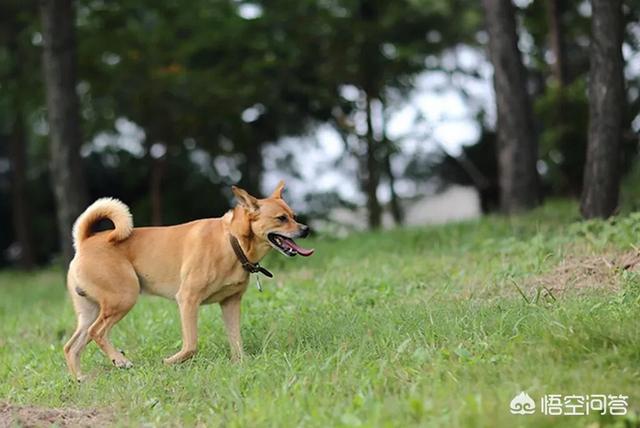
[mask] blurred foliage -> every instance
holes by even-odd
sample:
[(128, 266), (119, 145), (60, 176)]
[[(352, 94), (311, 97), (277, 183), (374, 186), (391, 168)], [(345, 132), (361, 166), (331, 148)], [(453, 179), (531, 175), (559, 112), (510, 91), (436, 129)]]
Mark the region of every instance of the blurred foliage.
[[(193, 0), (188, 7), (179, 2), (77, 0), (76, 9), (79, 91), (85, 145), (83, 149), (91, 196), (115, 195), (134, 207), (137, 224), (148, 224), (153, 217), (152, 193), (161, 196), (162, 222), (171, 223), (219, 214), (229, 207), (228, 184), (237, 183), (255, 193), (259, 193), (263, 165), (261, 147), (278, 142), (283, 136), (310, 133), (316, 124), (335, 121), (360, 110), (359, 101), (344, 96), (344, 86), (373, 90), (380, 99), (391, 89), (399, 100), (413, 88), (412, 77), (424, 70), (424, 57), (470, 39), (481, 22), (474, 3), (466, 0), (428, 2), (413, 0), (385, 2), (379, 0), (301, 1), (284, 0), (247, 2), (231, 0)], [(10, 0), (2, 4), (2, 31), (0, 35), (0, 68), (3, 90), (0, 96), (0, 107), (7, 122), (2, 124), (2, 139), (10, 132), (12, 93), (25, 97), (24, 111), (29, 123), (29, 174), (35, 217), (31, 221), (39, 235), (51, 236), (52, 242), (38, 242), (40, 261), (45, 261), (56, 248), (51, 198), (47, 184), (46, 135), (39, 56), (42, 43), (36, 1)], [(141, 148), (121, 135), (123, 119), (138, 127), (143, 136)], [(0, 176), (3, 201), (10, 191), (6, 170)], [(0, 220), (10, 225), (10, 207), (3, 203), (0, 209)], [(10, 228), (0, 241), (1, 249), (7, 249), (13, 240)], [(18, 72), (14, 66), (19, 54), (27, 58)], [(343, 202), (328, 196), (324, 201)], [(427, 32), (438, 35), (427, 40)]]
[[(132, 205), (138, 225), (149, 224), (153, 216), (151, 192), (162, 194), (163, 224), (221, 214), (232, 203), (228, 185), (235, 182), (258, 194), (263, 171), (262, 148), (279, 143), (283, 137), (309, 134), (320, 124), (331, 124), (342, 137), (345, 151), (334, 167), (343, 168), (352, 160), (361, 165), (365, 137), (362, 130), (363, 94), (378, 101), (384, 119), (405, 105), (419, 74), (430, 71), (460, 73), (479, 78), (479, 72), (447, 63), (445, 57), (460, 45), (480, 47), (485, 38), (478, 2), (467, 0), (255, 0), (193, 0), (186, 6), (183, 2), (76, 0), (79, 90), (85, 145), (83, 152), (91, 196), (115, 196)], [(48, 262), (57, 249), (53, 200), (49, 186), (45, 117), (40, 59), (42, 41), (36, 0), (4, 0), (0, 5), (0, 223), (0, 265), (8, 262), (14, 238), (11, 223), (9, 161), (5, 142), (19, 113), (27, 123), (29, 199), (34, 216), (31, 220), (39, 262)], [(564, 89), (549, 83), (548, 32), (544, 2), (531, 2), (519, 10), (524, 53), (529, 70), (540, 134), (540, 154), (546, 168), (543, 177), (548, 194), (575, 194), (581, 183), (587, 120), (586, 87), (589, 23), (579, 0), (566, 1), (563, 15), (570, 82)], [(495, 136), (480, 111), (482, 131), (478, 144), (465, 148), (460, 159), (431, 152), (407, 161), (401, 179), (424, 183), (436, 177), (442, 185), (453, 181), (477, 186), (481, 192), (484, 210), (492, 210), (496, 202)], [(308, 196), (308, 214), (324, 216), (332, 206), (346, 204), (337, 194)], [(380, 164), (402, 151), (402, 143), (381, 135), (375, 156)], [(629, 79), (629, 122), (640, 112), (640, 80), (636, 75)], [(639, 1), (632, 0), (626, 10), (628, 22), (638, 21)], [(122, 136), (123, 123), (143, 136), (140, 144)], [(633, 54), (639, 51), (638, 35), (629, 30), (625, 38)], [(635, 136), (630, 134), (624, 159), (630, 163), (636, 148)], [(283, 172), (296, 176), (289, 156), (276, 163)], [(473, 101), (463, 88), (458, 88), (466, 100)], [(558, 122), (559, 112), (566, 120)]]
[(545, 166), (543, 177), (554, 193), (568, 195), (579, 196), (583, 177), (584, 163), (586, 159), (586, 146), (588, 130), (588, 104), (586, 78), (584, 75), (564, 87), (560, 87), (557, 83), (553, 82), (547, 87), (544, 93), (539, 95), (535, 101), (534, 107), (535, 113), (542, 124), (542, 130), (539, 141), (539, 155)]
[[(522, 51), (529, 76), (529, 86), (539, 138), (539, 169), (545, 196), (563, 196), (578, 197), (581, 193), (588, 132), (589, 107), (588, 101), (589, 45), (591, 29), (590, 8), (588, 2), (583, 0), (559, 1), (566, 74), (566, 81), (563, 85), (555, 79), (552, 72), (548, 2), (538, 1), (528, 2), (518, 9), (520, 40), (519, 47)], [(489, 165), (487, 157), (495, 156), (495, 141), (487, 142), (488, 133), (484, 129), (476, 150), (465, 148), (461, 159), (455, 160), (445, 155), (439, 170), (444, 181), (466, 184), (476, 184), (481, 193), (483, 210), (490, 211), (497, 207), (494, 199), (497, 184), (495, 172), (495, 158)], [(626, 131), (623, 139), (620, 168), (623, 175), (628, 173), (638, 158), (638, 125), (632, 130), (631, 123), (640, 115), (640, 76), (634, 75), (627, 79), (628, 101)], [(640, 2), (636, 0), (625, 1), (624, 13), (627, 25), (624, 33), (625, 57), (636, 57), (640, 51), (640, 34), (637, 23), (640, 17)], [(465, 159), (477, 166), (480, 171), (489, 178), (489, 187), (479, 186), (460, 161)], [(637, 200), (627, 196), (624, 203), (637, 205)], [(485, 129), (486, 125), (481, 118), (479, 122)]]
[[(522, 12), (523, 24), (533, 41), (533, 45), (528, 54), (530, 61), (529, 67), (532, 75), (537, 76), (545, 82), (534, 92), (535, 112), (540, 126), (540, 157), (545, 165), (543, 177), (548, 188), (553, 194), (579, 196), (581, 192), (588, 131), (588, 99), (589, 41), (591, 29), (591, 20), (587, 13), (588, 3), (581, 0), (562, 0), (559, 19), (562, 27), (566, 75), (567, 82), (561, 86), (550, 74), (549, 57), (550, 53), (549, 36), (548, 2), (531, 2)], [(624, 139), (621, 156), (623, 173), (627, 172), (638, 150), (637, 137)], [(640, 47), (633, 26), (628, 25), (624, 35), (627, 46), (635, 51)], [(628, 1), (625, 17), (627, 24), (637, 24), (638, 11), (630, 7), (640, 3), (636, 1)], [(640, 111), (633, 108), (633, 102), (630, 98), (629, 123)]]

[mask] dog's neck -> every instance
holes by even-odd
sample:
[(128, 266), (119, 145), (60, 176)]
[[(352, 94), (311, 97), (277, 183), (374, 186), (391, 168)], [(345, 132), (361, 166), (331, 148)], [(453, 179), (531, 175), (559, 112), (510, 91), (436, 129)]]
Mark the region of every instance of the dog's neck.
[(256, 237), (251, 226), (251, 217), (247, 210), (241, 207), (237, 206), (222, 217), (229, 233), (233, 235), (238, 241), (242, 250), (250, 262), (257, 263), (268, 253), (271, 248), (269, 244), (258, 239)]

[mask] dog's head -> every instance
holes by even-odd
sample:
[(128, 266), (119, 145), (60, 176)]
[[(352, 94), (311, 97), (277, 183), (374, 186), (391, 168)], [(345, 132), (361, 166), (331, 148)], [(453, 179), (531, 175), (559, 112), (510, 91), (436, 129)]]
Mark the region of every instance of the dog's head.
[(273, 193), (267, 198), (259, 199), (252, 196), (243, 189), (233, 186), (232, 190), (238, 201), (236, 209), (240, 208), (244, 213), (245, 222), (248, 222), (248, 231), (254, 240), (259, 240), (258, 244), (269, 245), (290, 258), (296, 255), (307, 256), (313, 254), (314, 250), (301, 247), (293, 240), (297, 238), (306, 238), (309, 234), (309, 227), (296, 221), (294, 212), (282, 198), (282, 192), (284, 188), (284, 181), (280, 181)]

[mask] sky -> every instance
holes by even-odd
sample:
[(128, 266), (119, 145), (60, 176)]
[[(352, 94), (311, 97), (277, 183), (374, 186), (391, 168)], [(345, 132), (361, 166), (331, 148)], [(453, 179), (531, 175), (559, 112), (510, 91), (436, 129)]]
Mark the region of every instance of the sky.
[[(491, 81), (492, 67), (486, 60), (482, 51), (468, 46), (460, 46), (445, 53), (440, 64), (452, 74), (441, 71), (427, 71), (417, 76), (415, 88), (405, 99), (398, 100), (391, 109), (386, 125), (387, 136), (401, 146), (401, 153), (392, 165), (395, 172), (401, 171), (406, 163), (414, 156), (431, 152), (440, 147), (452, 155), (459, 154), (463, 145), (475, 143), (479, 138), (481, 130), (476, 118), (478, 111), (484, 111), (490, 127), (495, 121), (494, 98)], [(268, 192), (284, 175), (275, 168), (278, 158), (292, 154), (301, 178), (286, 176), (289, 195), (295, 204), (301, 204), (305, 193), (319, 192), (336, 190), (344, 199), (359, 203), (364, 203), (356, 178), (356, 164), (352, 163), (341, 170), (332, 167), (336, 159), (344, 156), (342, 140), (330, 125), (324, 125), (308, 136), (283, 138), (278, 145), (265, 149), (267, 172), (264, 177), (263, 192)], [(412, 182), (400, 180), (395, 187), (400, 196), (412, 196), (418, 191)], [(382, 185), (379, 190), (379, 196), (382, 202), (389, 200), (389, 190)], [(476, 71), (480, 77), (474, 78), (467, 74), (453, 71), (456, 67), (464, 71)], [(463, 97), (461, 88), (467, 93), (468, 97)], [(345, 88), (347, 95), (353, 89)]]

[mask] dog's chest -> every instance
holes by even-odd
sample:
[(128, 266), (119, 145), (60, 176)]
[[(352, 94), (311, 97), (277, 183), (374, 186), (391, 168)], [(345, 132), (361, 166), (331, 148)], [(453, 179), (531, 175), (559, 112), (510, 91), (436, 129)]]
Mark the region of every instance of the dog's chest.
[(207, 304), (218, 303), (231, 296), (246, 290), (248, 282), (248, 278), (240, 281), (226, 282), (222, 285), (210, 285), (207, 295), (209, 295), (203, 300), (202, 304)]

